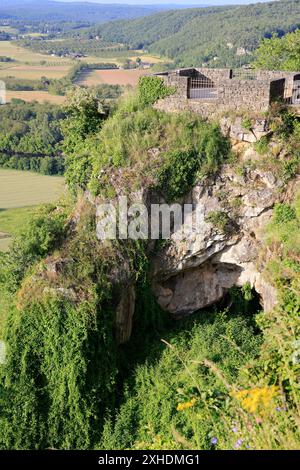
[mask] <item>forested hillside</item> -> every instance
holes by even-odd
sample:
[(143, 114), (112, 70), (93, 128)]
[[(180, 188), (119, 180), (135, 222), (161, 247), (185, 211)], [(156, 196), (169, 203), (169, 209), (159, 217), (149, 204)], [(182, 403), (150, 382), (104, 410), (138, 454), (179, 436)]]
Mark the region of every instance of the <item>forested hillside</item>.
[[(144, 48), (175, 60), (176, 64), (185, 66), (200, 65), (204, 62), (219, 66), (240, 64), (251, 60), (251, 52), (255, 49), (262, 38), (269, 37), (274, 33), (281, 35), (293, 30), (300, 26), (300, 0), (283, 0), (264, 4), (260, 3), (246, 6), (218, 7), (211, 8), (178, 10), (167, 12), (161, 12), (146, 18), (140, 18), (130, 21), (117, 21), (93, 29), (94, 35), (100, 35), (108, 41), (113, 41), (126, 44), (133, 48)], [(237, 48), (243, 48), (247, 51), (238, 52)]]
[(64, 161), (59, 147), (62, 137), (60, 126), (61, 121), (65, 118), (65, 113), (57, 106), (48, 104), (28, 103), (15, 100), (12, 104), (0, 107), (0, 118), (1, 122), (0, 135), (0, 167), (13, 169), (34, 171), (44, 174), (62, 174), (64, 171)]
[(16, 1), (1, 2), (0, 9), (0, 18), (25, 21), (41, 22), (77, 22), (100, 23), (123, 18), (128, 19), (148, 15), (160, 9), (158, 6), (119, 5), (102, 5), (85, 2), (79, 3), (69, 3), (50, 1), (43, 1), (42, 3), (36, 0), (32, 0), (25, 2), (21, 0), (14, 0)]

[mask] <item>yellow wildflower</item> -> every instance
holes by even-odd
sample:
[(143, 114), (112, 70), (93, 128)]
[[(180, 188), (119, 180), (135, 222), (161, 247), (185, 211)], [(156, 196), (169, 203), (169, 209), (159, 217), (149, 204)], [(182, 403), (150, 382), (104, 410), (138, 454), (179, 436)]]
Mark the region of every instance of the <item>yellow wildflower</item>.
[(183, 403), (179, 403), (177, 406), (177, 411), (182, 411), (189, 408), (193, 407), (197, 400), (194, 396), (190, 401)]
[(254, 413), (258, 411), (263, 414), (265, 410), (269, 407), (275, 397), (277, 397), (279, 389), (277, 386), (271, 385), (273, 386), (259, 387), (247, 390), (242, 390), (237, 392), (233, 392), (232, 395), (240, 401), (241, 401), (242, 406), (247, 412)]

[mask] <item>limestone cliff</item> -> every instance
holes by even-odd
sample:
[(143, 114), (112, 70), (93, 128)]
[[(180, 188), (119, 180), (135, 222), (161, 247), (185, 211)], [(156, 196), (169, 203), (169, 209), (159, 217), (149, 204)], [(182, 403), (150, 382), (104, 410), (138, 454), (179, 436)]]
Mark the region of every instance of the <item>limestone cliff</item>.
[[(276, 290), (263, 278), (264, 263), (261, 256), (264, 228), (271, 218), (273, 205), (287, 198), (289, 193), (294, 193), (297, 179), (286, 185), (269, 169), (255, 165), (244, 165), (242, 172), (237, 168), (237, 164), (225, 164), (217, 174), (196, 184), (179, 203), (200, 207), (201, 217), (201, 225), (184, 239), (178, 240), (175, 233), (159, 250), (153, 241), (149, 242), (151, 267), (152, 288), (159, 305), (165, 310), (176, 316), (188, 314), (212, 305), (221, 300), (231, 287), (249, 284), (259, 294), (264, 311), (270, 311), (276, 303)], [(126, 290), (122, 295), (117, 309), (116, 328), (119, 342), (125, 342), (130, 338), (135, 298), (134, 285), (127, 285)], [(249, 143), (234, 141), (233, 148), (240, 153), (241, 161), (250, 163), (251, 159), (259, 157)], [(135, 197), (149, 206), (151, 203), (166, 202), (160, 195), (145, 188), (142, 192), (136, 193)], [(218, 223), (219, 218), (223, 223), (221, 227)]]
[[(184, 240), (178, 241), (174, 234), (170, 243), (159, 253), (153, 257), (153, 287), (159, 303), (163, 308), (175, 314), (190, 313), (213, 304), (221, 299), (229, 288), (249, 283), (260, 294), (264, 310), (270, 310), (276, 302), (276, 291), (265, 282), (261, 274), (262, 268), (259, 264), (259, 253), (263, 236), (262, 229), (271, 217), (273, 205), (281, 199), (278, 190), (281, 183), (271, 173), (258, 170), (249, 170), (239, 177), (233, 168), (226, 164), (217, 177), (196, 185), (185, 200), (201, 207), (202, 217), (201, 229)], [(217, 214), (216, 219), (226, 213), (227, 221), (222, 229), (214, 224), (209, 217), (210, 213)]]

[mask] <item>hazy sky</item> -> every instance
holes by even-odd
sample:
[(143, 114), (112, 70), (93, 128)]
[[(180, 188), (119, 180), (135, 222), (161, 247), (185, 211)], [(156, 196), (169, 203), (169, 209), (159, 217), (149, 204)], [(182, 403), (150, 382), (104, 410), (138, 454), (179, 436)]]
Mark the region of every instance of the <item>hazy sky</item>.
[(70, 2), (74, 2), (74, 1), (78, 2), (87, 1), (95, 3), (114, 4), (135, 4), (139, 5), (162, 4), (177, 4), (190, 6), (191, 5), (212, 5), (235, 4), (243, 4), (265, 2), (270, 0), (117, 0), (113, 1), (107, 0), (55, 0), (57, 1)]

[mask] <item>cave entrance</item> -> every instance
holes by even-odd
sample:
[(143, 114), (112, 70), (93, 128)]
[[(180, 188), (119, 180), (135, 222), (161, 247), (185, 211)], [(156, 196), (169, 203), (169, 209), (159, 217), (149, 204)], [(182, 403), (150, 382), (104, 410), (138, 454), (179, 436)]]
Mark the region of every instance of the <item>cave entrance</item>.
[(216, 310), (216, 309), (221, 310), (228, 309), (231, 313), (236, 314), (243, 314), (248, 316), (252, 316), (262, 310), (261, 298), (257, 291), (248, 284), (243, 285), (245, 286), (240, 287), (234, 286), (228, 290), (224, 296), (218, 303), (214, 304), (213, 309)]

